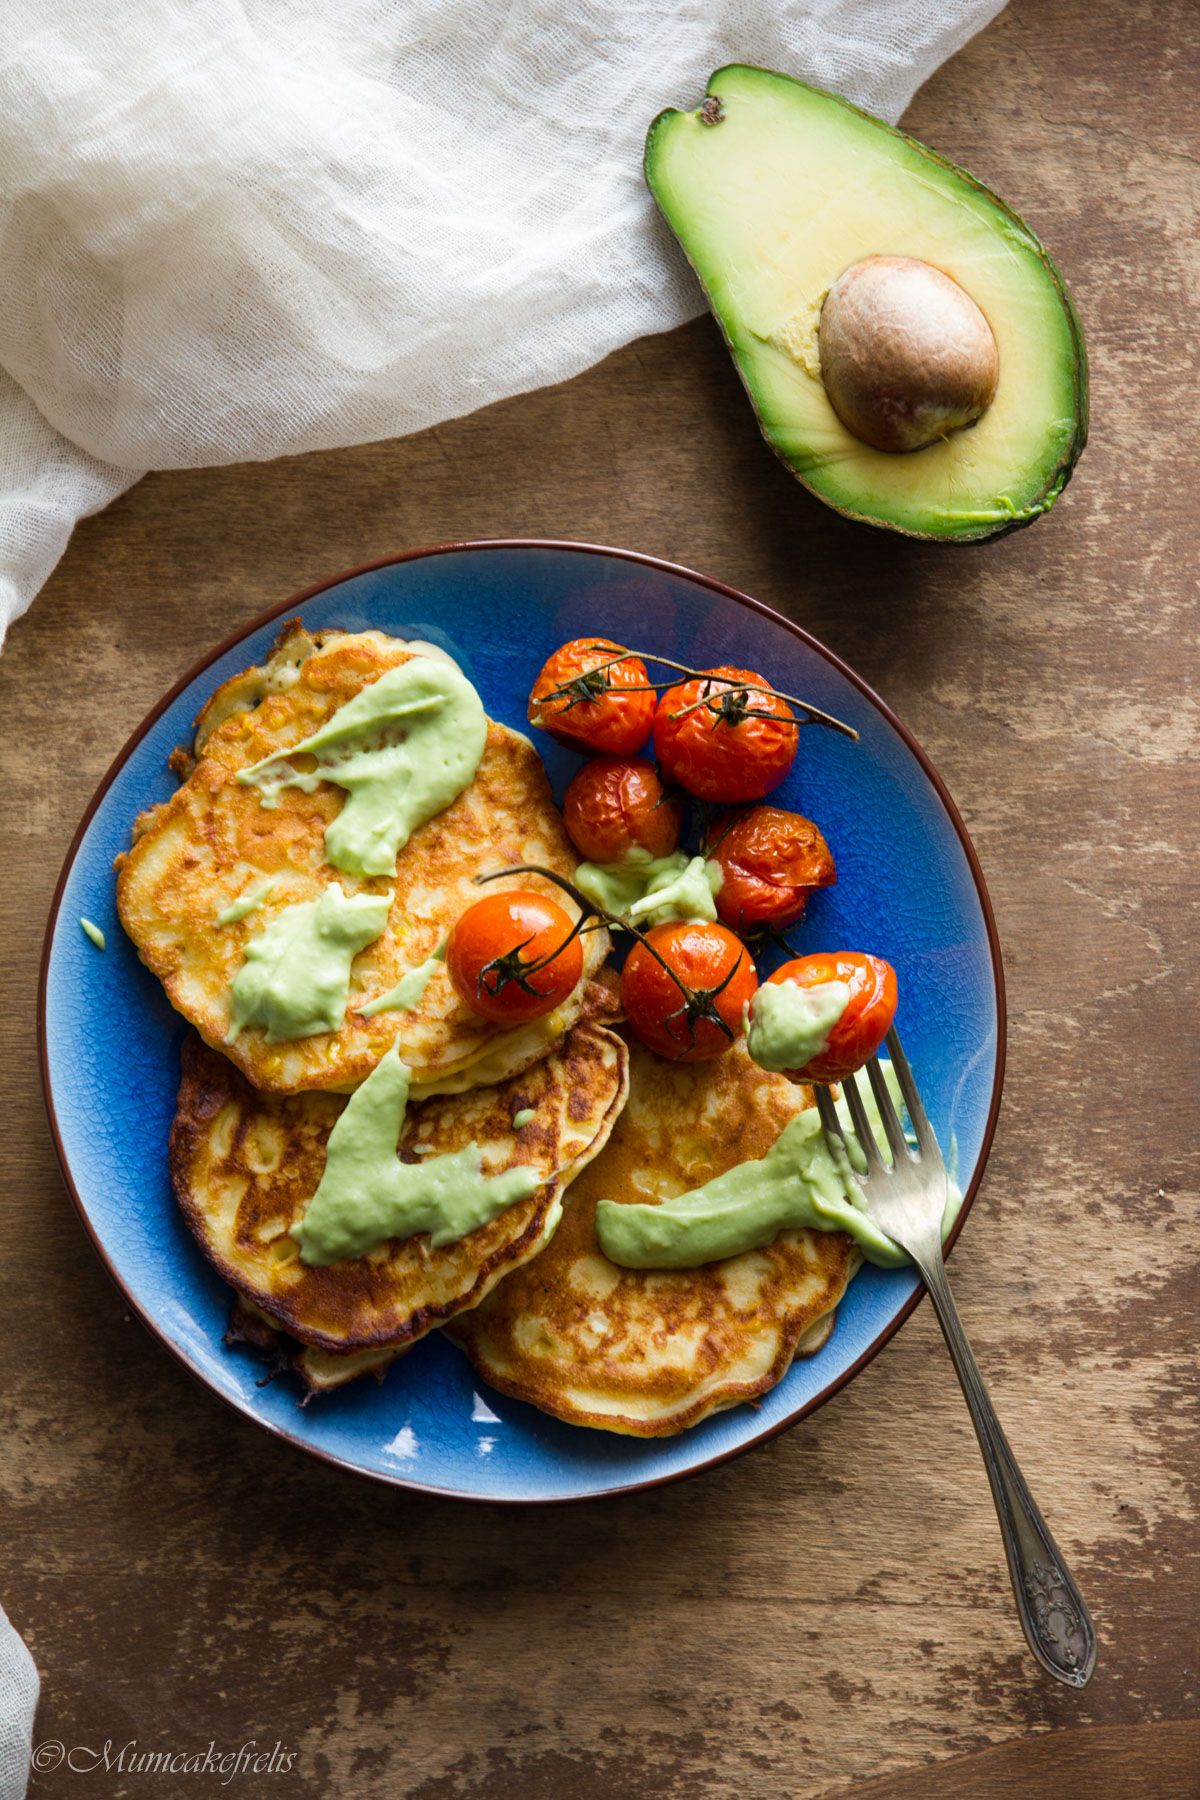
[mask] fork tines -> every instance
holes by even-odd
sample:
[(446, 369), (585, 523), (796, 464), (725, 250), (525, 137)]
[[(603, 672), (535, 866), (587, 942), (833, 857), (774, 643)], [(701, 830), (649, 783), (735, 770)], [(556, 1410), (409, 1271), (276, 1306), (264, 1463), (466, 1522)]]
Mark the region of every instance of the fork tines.
[[(941, 1154), (926, 1115), (906, 1057), (894, 1027), (887, 1034), (886, 1043), (916, 1139), (916, 1149), (909, 1143), (887, 1086), (877, 1055), (871, 1058), (865, 1066), (893, 1158), (898, 1163), (901, 1157), (914, 1161), (941, 1160)], [(866, 1159), (869, 1174), (884, 1172), (888, 1165), (883, 1161), (856, 1079), (852, 1077), (840, 1084), (853, 1122), (854, 1133)], [(814, 1092), (824, 1131), (832, 1133), (845, 1144), (845, 1135), (828, 1086), (816, 1085)]]

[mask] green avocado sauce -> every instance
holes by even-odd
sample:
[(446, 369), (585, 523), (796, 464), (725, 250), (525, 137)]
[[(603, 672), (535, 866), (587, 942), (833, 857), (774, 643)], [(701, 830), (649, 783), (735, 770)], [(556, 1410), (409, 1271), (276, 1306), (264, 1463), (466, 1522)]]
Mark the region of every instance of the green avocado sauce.
[(476, 1144), (411, 1165), (400, 1161), (396, 1148), (404, 1123), (411, 1071), (400, 1061), (398, 1043), (391, 1048), (364, 1083), (351, 1096), (327, 1140), (325, 1172), (303, 1218), (293, 1230), (304, 1263), (321, 1266), (363, 1256), (383, 1242), (428, 1232), (433, 1249), (452, 1243), (485, 1224), (515, 1202), (534, 1193), (541, 1179), (535, 1168), (517, 1167), (491, 1177), (483, 1175), (481, 1152)]
[(608, 864), (582, 863), (575, 872), (574, 882), (587, 897), (607, 910), (648, 926), (674, 921), (714, 921), (717, 916), (714, 899), (723, 878), (719, 865), (678, 850), (657, 860), (635, 847), (623, 861)]
[(747, 1048), (753, 1061), (768, 1071), (800, 1070), (827, 1048), (829, 1034), (840, 1020), (850, 999), (850, 987), (839, 979), (805, 988), (792, 981), (765, 984), (757, 990), (746, 1013)]
[(81, 927), (85, 934), (94, 945), (102, 951), (106, 949), (106, 941), (104, 933), (100, 927), (87, 917), (81, 917), (80, 922)]
[(373, 1017), (385, 1011), (409, 1012), (418, 1006), (432, 978), (444, 964), (445, 948), (444, 942), (428, 959), (406, 971), (394, 987), (356, 1009), (363, 1017)]
[(259, 910), (274, 890), (276, 883), (275, 878), (270, 878), (242, 894), (216, 915), (216, 924), (223, 925), (238, 922), (253, 912)]
[(348, 1000), (352, 957), (379, 936), (387, 922), (393, 895), (347, 894), (333, 881), (317, 900), (292, 904), (282, 909), (246, 946), (244, 961), (232, 983), (230, 1028), (224, 1041), (230, 1045), (247, 1026), (263, 1026), (270, 1044), (341, 1028)]
[[(333, 867), (353, 874), (393, 874), (398, 853), (418, 827), (450, 805), (474, 778), (486, 744), (487, 720), (477, 692), (458, 668), (416, 655), (389, 670), (335, 712), (325, 725), (305, 740), (238, 773), (238, 782), (259, 787), (263, 807), (275, 807), (282, 789), (291, 785), (310, 793), (324, 780), (345, 789), (346, 801), (325, 832), (325, 858)], [(311, 754), (318, 764), (313, 771), (296, 771), (289, 758)]]
[[(850, 1168), (830, 1150), (815, 1107), (795, 1115), (763, 1158), (743, 1163), (698, 1188), (657, 1206), (640, 1203), (627, 1205), (603, 1199), (597, 1205), (596, 1230), (601, 1249), (612, 1262), (630, 1268), (690, 1268), (768, 1246), (783, 1230), (841, 1230), (849, 1233), (866, 1259), (882, 1267), (904, 1267), (910, 1259), (870, 1220)], [(848, 1135), (849, 1163), (861, 1174), (867, 1168), (863, 1151), (853, 1138), (848, 1107), (842, 1099), (837, 1104), (839, 1118)], [(864, 1080), (858, 1084), (878, 1142), (886, 1143), (873, 1095)], [(943, 1223), (943, 1238), (951, 1227), (963, 1199), (951, 1181)], [(900, 1105), (899, 1087), (890, 1064), (880, 1063), (893, 1099)]]

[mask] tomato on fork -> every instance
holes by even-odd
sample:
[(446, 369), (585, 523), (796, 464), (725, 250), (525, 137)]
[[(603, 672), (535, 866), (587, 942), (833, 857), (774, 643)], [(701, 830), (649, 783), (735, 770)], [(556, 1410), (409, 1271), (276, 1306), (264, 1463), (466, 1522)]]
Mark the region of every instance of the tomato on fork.
[(845, 1080), (863, 1066), (879, 1049), (894, 1019), (897, 1003), (897, 985), (894, 969), (883, 959), (869, 954), (843, 951), (811, 953), (780, 966), (764, 985), (791, 983), (808, 989), (840, 980), (849, 988), (849, 998), (841, 1016), (827, 1034), (824, 1049), (801, 1068), (788, 1072), (805, 1080), (826, 1084)]

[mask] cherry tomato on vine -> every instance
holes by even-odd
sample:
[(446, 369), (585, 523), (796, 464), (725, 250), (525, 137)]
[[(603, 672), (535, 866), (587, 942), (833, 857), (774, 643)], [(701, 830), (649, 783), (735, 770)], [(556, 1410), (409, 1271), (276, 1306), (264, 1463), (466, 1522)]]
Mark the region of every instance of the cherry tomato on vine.
[(743, 1011), (759, 985), (752, 957), (733, 932), (718, 923), (673, 923), (656, 926), (630, 951), (621, 974), (621, 1000), (633, 1029), (646, 1046), (668, 1059), (684, 1062), (707, 1060), (725, 1053), (741, 1034)]
[(763, 925), (781, 928), (798, 921), (813, 890), (836, 883), (836, 870), (831, 852), (816, 824), (798, 814), (768, 805), (754, 807), (716, 825), (707, 855), (721, 867), (723, 880), (715, 900), (719, 917), (734, 928), (744, 930)]
[(558, 903), (537, 891), (519, 890), (492, 893), (466, 909), (452, 928), (445, 951), (446, 972), (457, 996), (472, 1010), (490, 1020), (511, 1026), (524, 1023), (550, 1012), (574, 990), (583, 973), (582, 944), (569, 915)]
[(798, 731), (789, 705), (771, 693), (763, 676), (724, 665), (668, 689), (659, 700), (654, 721), (654, 752), (667, 778), (706, 800), (733, 803), (761, 798), (787, 774), (797, 753)]
[(632, 756), (645, 744), (653, 725), (656, 700), (644, 662), (636, 656), (624, 654), (621, 646), (599, 637), (571, 640), (550, 657), (533, 684), (527, 714), (529, 721), (571, 748), (619, 756)]
[(682, 822), (682, 806), (668, 795), (653, 764), (645, 759), (627, 760), (604, 756), (585, 764), (572, 779), (564, 799), (563, 816), (566, 829), (580, 855), (590, 861), (603, 863), (623, 861), (631, 849), (642, 849), (655, 858), (669, 855), (678, 845)]
[(893, 1021), (898, 999), (895, 972), (887, 962), (873, 955), (844, 951), (810, 954), (784, 964), (769, 977), (770, 984), (790, 983), (811, 988), (836, 980), (846, 983), (851, 995), (841, 1018), (828, 1034), (825, 1050), (798, 1070), (789, 1072), (810, 1081), (825, 1083), (842, 1081), (859, 1069), (877, 1051)]

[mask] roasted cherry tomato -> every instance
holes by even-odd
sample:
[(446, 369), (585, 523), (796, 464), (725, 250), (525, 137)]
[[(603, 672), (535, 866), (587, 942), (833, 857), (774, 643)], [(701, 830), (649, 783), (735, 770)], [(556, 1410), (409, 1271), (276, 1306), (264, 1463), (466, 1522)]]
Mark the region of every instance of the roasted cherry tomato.
[(671, 1060), (689, 1062), (710, 1059), (727, 1051), (741, 1034), (743, 1010), (758, 987), (755, 966), (748, 951), (731, 931), (717, 923), (675, 923), (656, 926), (629, 953), (621, 977), (621, 1000), (633, 1029), (648, 1047)]
[(453, 925), (445, 951), (446, 972), (458, 997), (475, 1012), (498, 1023), (516, 1025), (541, 1017), (563, 1001), (577, 985), (584, 969), (580, 936), (572, 936), (573, 920), (558, 903), (539, 892), (520, 890), (492, 893), (469, 907)]
[(627, 760), (604, 756), (585, 764), (572, 779), (564, 798), (563, 819), (568, 833), (582, 858), (599, 863), (620, 862), (636, 847), (655, 858), (670, 855), (678, 845), (682, 821), (682, 806), (668, 796), (653, 764), (646, 759)]
[(571, 748), (620, 756), (632, 756), (644, 745), (652, 729), (656, 700), (644, 663), (638, 657), (621, 653), (623, 647), (599, 637), (574, 639), (553, 654), (534, 682), (527, 713), (529, 721)]
[(724, 666), (668, 689), (658, 702), (654, 723), (654, 752), (666, 776), (689, 792), (711, 801), (735, 803), (761, 798), (786, 775), (796, 756), (799, 732), (787, 703), (768, 692), (765, 678), (752, 672)]
[(837, 979), (847, 984), (851, 995), (843, 1015), (828, 1035), (826, 1050), (793, 1073), (818, 1083), (840, 1082), (858, 1070), (878, 1049), (892, 1023), (897, 1005), (896, 973), (886, 961), (873, 955), (852, 952), (813, 953), (784, 964), (770, 976), (769, 982), (814, 987)]
[(770, 806), (757, 806), (717, 824), (706, 855), (722, 868), (722, 884), (715, 900), (719, 918), (740, 931), (766, 925), (782, 928), (799, 920), (812, 891), (836, 883), (835, 863), (825, 840), (815, 824), (800, 815)]

